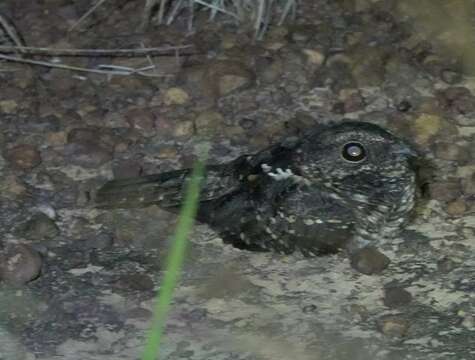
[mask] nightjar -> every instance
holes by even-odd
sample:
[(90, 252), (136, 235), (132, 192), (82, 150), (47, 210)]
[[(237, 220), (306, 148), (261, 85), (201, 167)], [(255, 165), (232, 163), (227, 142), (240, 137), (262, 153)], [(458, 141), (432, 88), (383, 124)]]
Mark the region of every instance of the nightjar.
[[(298, 249), (306, 256), (332, 253), (344, 248), (352, 252), (370, 245), (376, 245), (381, 239), (393, 236), (403, 227), (414, 204), (415, 184), (415, 174), (410, 161), (416, 154), (406, 143), (378, 126), (370, 123), (349, 121), (336, 124), (319, 125), (299, 137), (290, 137), (253, 155), (244, 155), (228, 163), (207, 166), (198, 213), (198, 220), (208, 223), (225, 241), (239, 248), (254, 250), (272, 250), (282, 253), (291, 253)], [(96, 200), (98, 208), (121, 208), (140, 207), (155, 204), (163, 208), (177, 211), (182, 201), (184, 186), (189, 179), (192, 170), (185, 169), (134, 178), (113, 180), (107, 183), (98, 191)]]

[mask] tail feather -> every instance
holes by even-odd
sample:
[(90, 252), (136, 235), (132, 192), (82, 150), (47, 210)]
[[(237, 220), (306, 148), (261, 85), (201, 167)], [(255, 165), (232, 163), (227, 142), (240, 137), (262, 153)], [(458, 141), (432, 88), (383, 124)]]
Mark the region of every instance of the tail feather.
[[(155, 204), (163, 208), (175, 208), (183, 203), (186, 186), (191, 176), (192, 169), (184, 169), (159, 174), (130, 178), (112, 180), (106, 183), (103, 187), (99, 189), (95, 197), (95, 203), (97, 208), (107, 209), (108, 208), (131, 208), (144, 207)], [(219, 165), (208, 165), (205, 170), (205, 177), (202, 183), (202, 188), (200, 194), (200, 202), (208, 201), (216, 199), (222, 196), (233, 192), (240, 187), (240, 180), (236, 175), (234, 169), (234, 163)]]
[(145, 207), (154, 204), (158, 204), (162, 207), (176, 207), (182, 203), (184, 186), (191, 172), (191, 169), (186, 169), (157, 174), (131, 178), (119, 179), (109, 181), (97, 192), (95, 200), (96, 207), (101, 208), (126, 208)]

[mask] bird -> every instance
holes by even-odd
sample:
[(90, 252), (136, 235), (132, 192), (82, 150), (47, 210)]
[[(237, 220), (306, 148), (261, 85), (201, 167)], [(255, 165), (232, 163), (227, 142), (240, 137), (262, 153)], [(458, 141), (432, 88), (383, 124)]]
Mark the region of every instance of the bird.
[[(297, 136), (290, 136), (256, 153), (242, 155), (227, 163), (206, 165), (200, 196), (197, 220), (207, 224), (218, 233), (225, 243), (231, 244), (237, 248), (255, 251), (273, 251), (284, 254), (300, 251), (306, 257), (337, 253), (346, 249), (350, 254), (370, 246), (377, 246), (381, 239), (395, 237), (407, 223), (414, 205), (416, 192), (415, 171), (412, 159), (417, 158), (417, 153), (410, 144), (377, 125), (362, 121), (342, 121), (335, 123), (319, 124)], [(101, 209), (144, 207), (154, 205), (174, 212), (178, 211), (184, 200), (184, 191), (192, 173), (191, 169), (177, 170), (131, 178), (110, 180), (96, 192), (96, 206)]]

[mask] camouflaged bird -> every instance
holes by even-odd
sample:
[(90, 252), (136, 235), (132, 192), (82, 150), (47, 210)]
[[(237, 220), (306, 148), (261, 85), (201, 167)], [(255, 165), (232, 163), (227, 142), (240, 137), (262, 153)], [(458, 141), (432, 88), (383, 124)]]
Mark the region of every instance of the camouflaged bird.
[[(281, 253), (291, 253), (297, 249), (307, 256), (336, 252), (343, 247), (352, 251), (376, 244), (383, 238), (394, 236), (405, 223), (414, 204), (415, 184), (415, 174), (409, 161), (415, 154), (411, 148), (401, 140), (376, 125), (363, 122), (345, 122), (337, 124), (320, 125), (298, 138), (292, 137), (255, 154), (242, 156), (228, 163), (207, 166), (198, 211), (198, 220), (209, 224), (225, 241), (239, 248), (254, 250), (274, 250)], [(141, 207), (155, 204), (163, 208), (176, 210), (182, 202), (184, 186), (190, 178), (191, 170), (185, 169), (134, 178), (113, 180), (105, 184), (98, 192), (96, 201), (99, 208), (120, 208)]]

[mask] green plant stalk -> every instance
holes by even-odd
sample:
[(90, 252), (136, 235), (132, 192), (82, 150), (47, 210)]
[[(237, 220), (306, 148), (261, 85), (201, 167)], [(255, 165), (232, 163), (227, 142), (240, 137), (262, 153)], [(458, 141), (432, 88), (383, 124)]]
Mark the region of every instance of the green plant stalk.
[(196, 215), (198, 205), (200, 190), (200, 186), (204, 176), (204, 165), (202, 161), (197, 161), (194, 167), (190, 181), (187, 186), (185, 200), (181, 210), (178, 222), (173, 239), (170, 253), (168, 257), (166, 270), (155, 306), (154, 311), (154, 316), (151, 329), (147, 339), (147, 341), (141, 360), (156, 360), (159, 353), (160, 344), (166, 323), (168, 313), (172, 299), (175, 286), (179, 280), (186, 249), (187, 238), (192, 228)]

